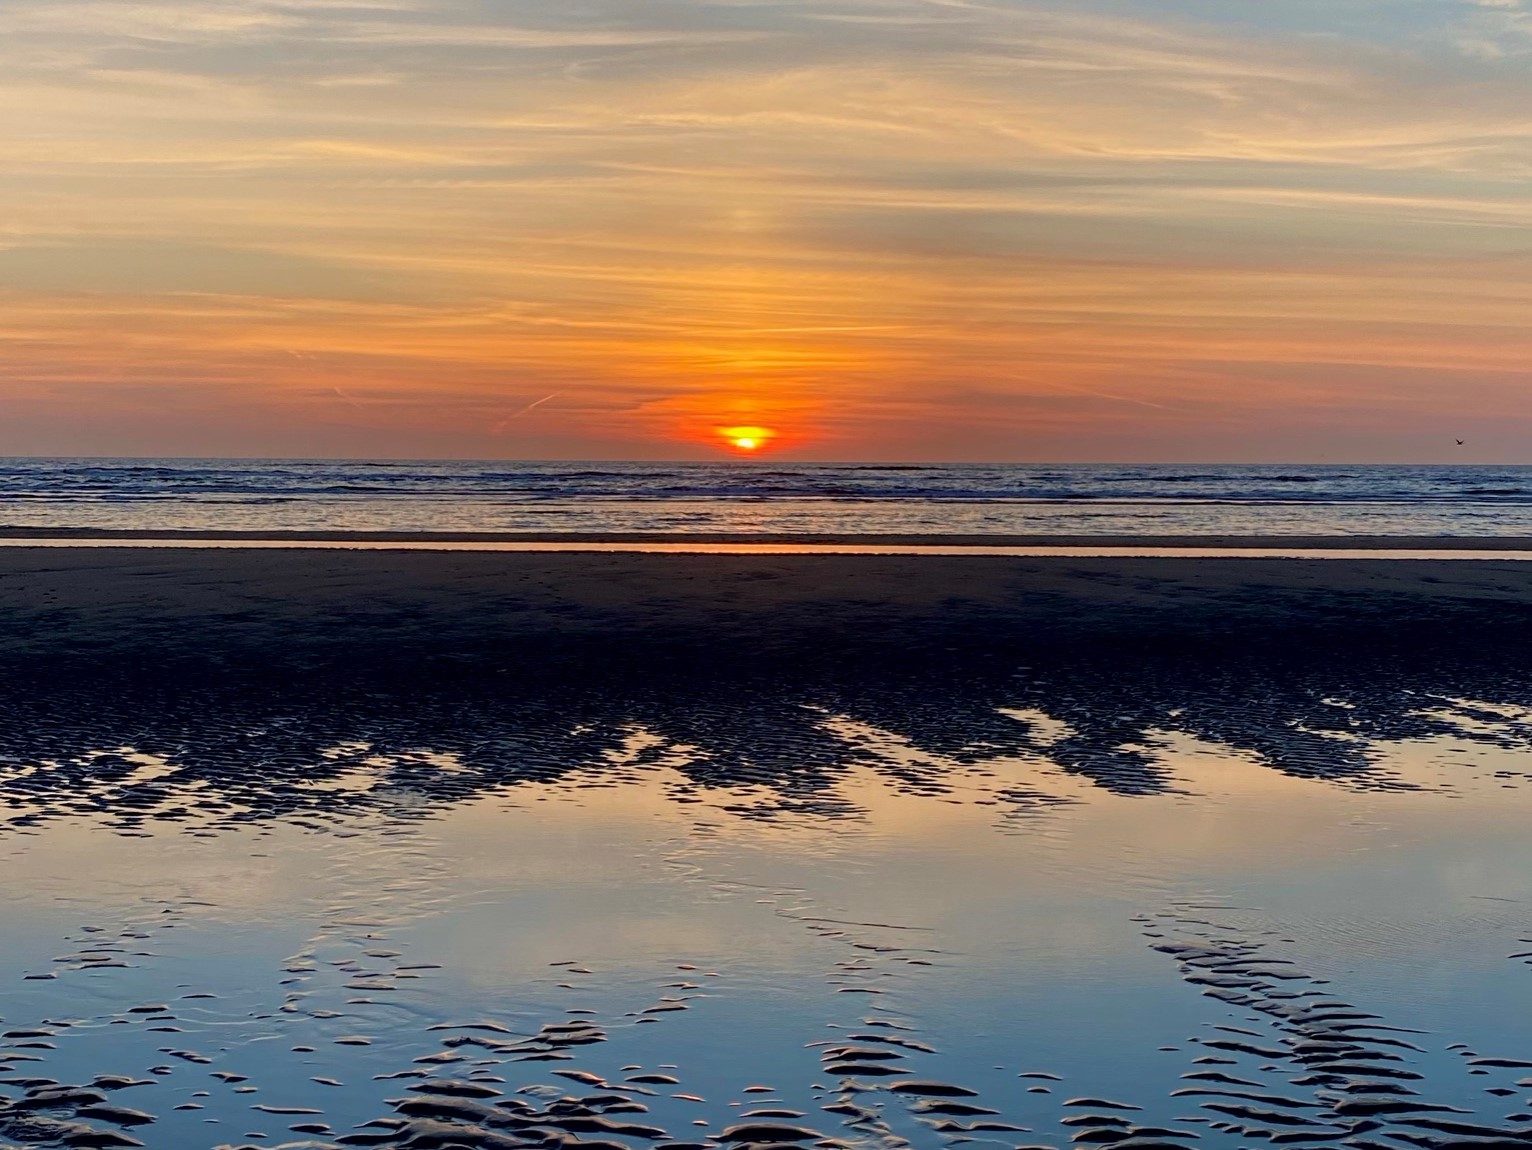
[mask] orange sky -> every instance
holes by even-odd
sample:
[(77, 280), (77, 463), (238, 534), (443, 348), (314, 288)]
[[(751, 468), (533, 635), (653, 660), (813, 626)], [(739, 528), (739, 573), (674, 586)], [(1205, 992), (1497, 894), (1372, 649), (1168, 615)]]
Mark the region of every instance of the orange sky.
[(1520, 0), (1276, 0), (1257, 6), (1197, 0), (606, 0), (567, 5), (515, 0), (5, 0), (0, 18), (0, 453), (702, 459), (728, 453), (726, 428), (764, 428), (758, 453), (820, 459), (1153, 460), (1532, 460), (1532, 119), (1532, 11)]

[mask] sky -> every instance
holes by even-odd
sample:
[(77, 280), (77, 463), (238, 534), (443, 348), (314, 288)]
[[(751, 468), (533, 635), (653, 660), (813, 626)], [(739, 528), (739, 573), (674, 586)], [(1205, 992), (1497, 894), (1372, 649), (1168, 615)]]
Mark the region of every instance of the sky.
[(0, 20), (0, 454), (705, 459), (742, 450), (802, 459), (1088, 461), (1532, 461), (1532, 5), (1522, 0), (231, 0), (227, 0), (3, 0)]

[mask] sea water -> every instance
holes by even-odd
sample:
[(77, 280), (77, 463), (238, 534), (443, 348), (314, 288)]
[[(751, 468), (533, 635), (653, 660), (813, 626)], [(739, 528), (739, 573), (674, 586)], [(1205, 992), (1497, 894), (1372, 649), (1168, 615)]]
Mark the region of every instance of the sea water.
[(710, 463), (571, 463), (118, 459), (13, 459), (0, 461), (0, 527), (128, 529), (132, 530), (602, 532), (827, 534), (1100, 535), (1524, 535), (1532, 530), (1532, 467), (1451, 466), (1237, 466), (802, 464), (769, 459)]

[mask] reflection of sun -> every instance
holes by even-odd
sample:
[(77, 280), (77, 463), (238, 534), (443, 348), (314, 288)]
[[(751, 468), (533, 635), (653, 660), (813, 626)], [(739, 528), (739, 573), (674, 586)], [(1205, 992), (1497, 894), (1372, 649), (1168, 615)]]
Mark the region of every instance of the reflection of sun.
[(771, 429), (757, 426), (740, 426), (716, 429), (728, 445), (741, 452), (750, 453), (759, 450), (775, 434)]

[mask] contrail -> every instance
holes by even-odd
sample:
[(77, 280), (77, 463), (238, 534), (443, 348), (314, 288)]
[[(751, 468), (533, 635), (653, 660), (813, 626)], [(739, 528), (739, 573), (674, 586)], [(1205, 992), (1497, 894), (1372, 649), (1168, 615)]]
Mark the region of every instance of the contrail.
[(1055, 380), (1045, 380), (1030, 376), (1014, 377), (1019, 378), (1024, 382), (1036, 384), (1053, 391), (1104, 399), (1116, 402), (1164, 410), (1183, 411), (1188, 409), (1179, 406), (1161, 403), (1131, 396), (1127, 396), (1062, 382)]
[(507, 416), (494, 426), (492, 430), (492, 434), (499, 434), (504, 431), (509, 422), (562, 395), (565, 391), (557, 391), (533, 402)]
[(1062, 389), (1079, 394), (1130, 404), (1165, 410), (1186, 410), (1168, 405), (1134, 397), (1121, 395), (1084, 388), (1062, 385)]

